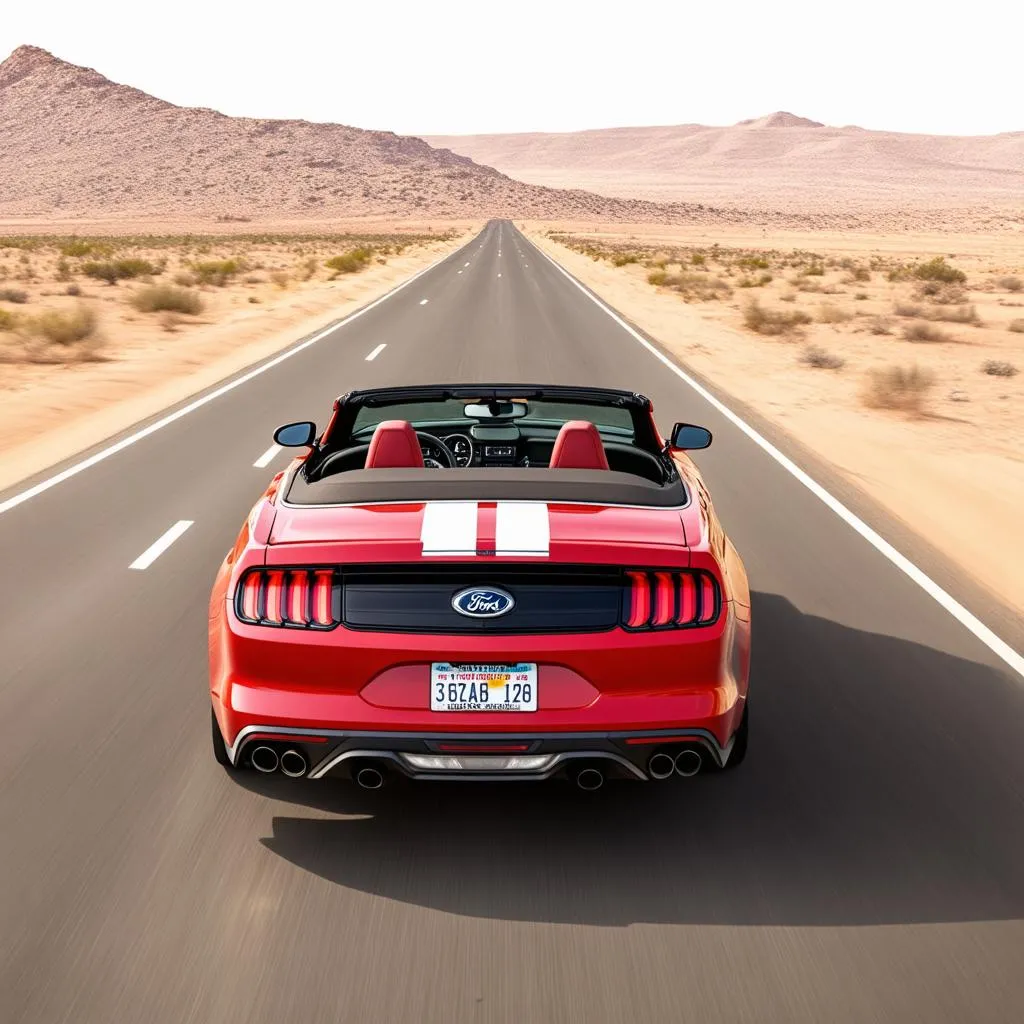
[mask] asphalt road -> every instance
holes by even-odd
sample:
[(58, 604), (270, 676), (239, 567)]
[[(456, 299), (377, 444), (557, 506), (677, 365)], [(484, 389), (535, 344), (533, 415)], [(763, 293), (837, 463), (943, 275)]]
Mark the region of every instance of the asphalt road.
[[(507, 223), (492, 222), (477, 239), (372, 309), (267, 371), (0, 516), (0, 1020), (2, 1024), (204, 1022), (665, 1022), (1014, 1021), (1024, 1018), (1024, 690), (1021, 679), (939, 605), (627, 333)], [(206, 604), (215, 569), (258, 493), (287, 454), (255, 469), (278, 423), (309, 416), (323, 422), (334, 396), (356, 386), (486, 379), (624, 385), (650, 394), (663, 428), (681, 418), (710, 426), (716, 443), (699, 457), (721, 516), (745, 559), (755, 593), (752, 751), (740, 772), (583, 794), (567, 787), (426, 787), (367, 794), (342, 784), (295, 784), (224, 773), (210, 756), (206, 678)], [(1021, 650), (1018, 624), (898, 526), (801, 453), (801, 463)], [(128, 566), (180, 520), (194, 523), (142, 572)]]

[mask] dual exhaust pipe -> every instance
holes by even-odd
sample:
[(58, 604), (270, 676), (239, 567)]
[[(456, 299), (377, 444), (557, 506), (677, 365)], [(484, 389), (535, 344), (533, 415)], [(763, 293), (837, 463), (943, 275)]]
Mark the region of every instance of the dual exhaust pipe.
[(667, 779), (675, 775), (687, 778), (692, 777), (699, 773), (703, 765), (703, 756), (699, 750), (688, 747), (674, 755), (666, 751), (658, 751), (651, 756), (648, 762), (647, 770), (651, 778), (657, 780)]
[(297, 749), (293, 748), (286, 749), (279, 755), (276, 749), (267, 745), (259, 745), (253, 749), (250, 755), (250, 760), (254, 768), (258, 771), (265, 774), (271, 774), (279, 770), (285, 775), (291, 778), (300, 778), (306, 775), (309, 765), (305, 755)]

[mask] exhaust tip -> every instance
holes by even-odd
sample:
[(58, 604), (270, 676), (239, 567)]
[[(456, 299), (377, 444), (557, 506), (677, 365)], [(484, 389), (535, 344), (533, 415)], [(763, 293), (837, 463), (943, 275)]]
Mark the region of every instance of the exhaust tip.
[(288, 749), (280, 757), (280, 768), (285, 775), (292, 778), (299, 778), (305, 775), (308, 769), (308, 765), (305, 757), (299, 750), (293, 749)]
[(270, 746), (260, 745), (253, 750), (250, 756), (251, 763), (256, 770), (266, 774), (272, 773), (277, 770), (279, 763), (279, 758), (277, 752)]
[(692, 749), (688, 749), (681, 752), (675, 759), (675, 770), (677, 774), (683, 777), (691, 777), (695, 775), (700, 771), (703, 764), (703, 760), (702, 755), (697, 751)]
[(676, 769), (676, 762), (670, 754), (663, 752), (657, 752), (651, 756), (648, 762), (648, 772), (652, 779), (659, 780), (663, 780), (669, 778)]
[(384, 783), (384, 777), (381, 771), (373, 767), (367, 766), (360, 769), (355, 776), (355, 780), (359, 786), (365, 789), (373, 790), (381, 788)]
[(599, 770), (595, 768), (584, 768), (578, 772), (576, 778), (577, 786), (581, 789), (587, 791), (595, 791), (601, 788), (604, 783), (604, 774)]

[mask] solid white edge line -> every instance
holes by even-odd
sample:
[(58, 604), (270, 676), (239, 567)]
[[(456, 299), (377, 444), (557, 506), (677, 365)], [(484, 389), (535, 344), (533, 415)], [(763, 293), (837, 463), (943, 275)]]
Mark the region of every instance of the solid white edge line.
[(731, 422), (881, 554), (915, 583), (1016, 673), (1024, 679), (1024, 657), (996, 634), (919, 568), (771, 443), (627, 323), (621, 317), (577, 280), (552, 257), (539, 247), (534, 246), (553, 266), (651, 354)]
[(253, 463), (253, 467), (261, 469), (266, 468), (269, 464), (283, 448), (275, 443)]
[(365, 357), (365, 361), (374, 361), (379, 354), (387, 347), (387, 343), (382, 343), (377, 346)]
[(249, 370), (242, 375), (108, 447), (0, 503), (0, 515), (106, 459), (251, 380), (309, 347), (367, 313), (472, 243), (468, 242), (459, 249), (442, 257), (367, 305), (313, 336)]
[(172, 526), (134, 561), (130, 564), (129, 568), (135, 570), (145, 570), (195, 523), (194, 521), (182, 520)]

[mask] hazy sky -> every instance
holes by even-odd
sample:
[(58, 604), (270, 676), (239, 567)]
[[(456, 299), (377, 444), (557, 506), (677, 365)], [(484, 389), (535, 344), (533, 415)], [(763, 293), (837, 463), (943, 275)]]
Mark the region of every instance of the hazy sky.
[(100, 6), (67, 0), (6, 3), (0, 22), (0, 57), (27, 42), (178, 104), (208, 106), (233, 115), (303, 118), (413, 134), (573, 130), (592, 127), (687, 123), (725, 124), (783, 109), (830, 124), (933, 133), (980, 134), (1024, 129), (1021, 69), (1024, 4), (1019, 0), (979, 0), (953, 5), (917, 0), (778, 0), (696, 0), (565, 3), (558, 0), (515, 0), (506, 4), (458, 0), (412, 3), (396, 0), (273, 1), (178, 0), (158, 7), (131, 0), (108, 0)]

